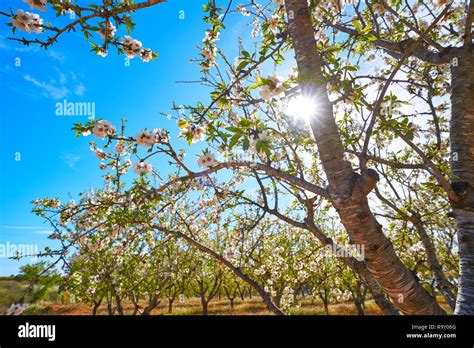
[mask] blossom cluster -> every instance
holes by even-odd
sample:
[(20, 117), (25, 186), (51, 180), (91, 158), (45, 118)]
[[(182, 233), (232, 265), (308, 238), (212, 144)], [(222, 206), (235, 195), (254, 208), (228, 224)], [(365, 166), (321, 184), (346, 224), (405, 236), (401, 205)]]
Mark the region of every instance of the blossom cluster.
[(149, 147), (156, 143), (160, 143), (167, 142), (168, 140), (168, 134), (165, 130), (159, 129), (154, 129), (153, 131), (149, 131), (145, 129), (143, 129), (143, 130), (136, 134), (136, 135), (135, 139), (138, 144), (145, 147)]
[(268, 27), (268, 29), (274, 33), (276, 33), (278, 28), (279, 20), (278, 21), (278, 16), (274, 15), (271, 15), (267, 21)]
[(114, 25), (111, 21), (107, 21), (109, 22), (103, 26), (105, 27), (103, 28), (99, 31), (99, 34), (102, 38), (109, 39), (115, 36), (116, 31), (116, 27)]
[(139, 174), (147, 174), (153, 171), (153, 165), (147, 162), (142, 161), (140, 162), (135, 163), (134, 168), (134, 173)]
[(215, 156), (213, 153), (208, 153), (199, 157), (198, 161), (197, 162), (200, 168), (207, 169), (216, 166), (218, 162), (216, 161)]
[(93, 135), (97, 137), (102, 139), (107, 136), (110, 136), (116, 134), (116, 130), (114, 126), (109, 122), (104, 120), (100, 120), (95, 123), (95, 124), (92, 130)]
[(27, 307), (27, 305), (23, 303), (17, 303), (19, 304), (12, 303), (6, 312), (6, 315), (18, 315), (22, 314)]
[(275, 75), (274, 75), (267, 77), (268, 83), (268, 84), (263, 85), (260, 89), (260, 95), (265, 101), (269, 101), (273, 98), (283, 98), (285, 95), (285, 88), (279, 77)]
[(205, 36), (203, 40), (204, 45), (201, 51), (201, 54), (204, 59), (200, 64), (202, 68), (206, 71), (211, 67), (216, 65), (217, 49), (215, 45), (215, 41), (219, 40), (219, 32), (215, 32), (214, 30), (207, 30)]
[(192, 144), (203, 140), (206, 134), (206, 130), (205, 128), (198, 125), (190, 124), (188, 123), (184, 120), (180, 119), (179, 121), (178, 119), (178, 125), (180, 128), (180, 132), (178, 136), (178, 138), (189, 139), (191, 136), (192, 140)]
[(133, 58), (139, 56), (143, 62), (150, 62), (153, 58), (153, 51), (150, 49), (143, 48), (142, 42), (135, 39), (129, 36), (125, 36), (121, 42), (125, 55), (129, 58)]
[(248, 151), (252, 153), (256, 153), (263, 152), (262, 149), (258, 149), (257, 145), (265, 142), (266, 143), (270, 143), (271, 139), (272, 139), (268, 133), (269, 132), (265, 131), (259, 134), (254, 134), (250, 136), (249, 146), (249, 150)]
[(31, 10), (32, 9), (37, 9), (41, 11), (45, 11), (46, 9), (47, 4), (47, 0), (23, 0), (23, 2), (28, 4)]
[(38, 14), (23, 11), (23, 10), (19, 9), (14, 17), (13, 16), (12, 25), (17, 28), (25, 31), (29, 33), (43, 33), (43, 21)]

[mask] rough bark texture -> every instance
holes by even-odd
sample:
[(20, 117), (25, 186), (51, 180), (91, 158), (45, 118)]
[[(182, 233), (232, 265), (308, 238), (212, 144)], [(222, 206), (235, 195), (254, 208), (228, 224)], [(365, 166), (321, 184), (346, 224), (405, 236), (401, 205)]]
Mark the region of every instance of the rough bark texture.
[(474, 315), (474, 51), (471, 44), (465, 46), (452, 63), (452, 93), (451, 98), (452, 110), (450, 127), (451, 149), (452, 187), (460, 198), (460, 202), (452, 202), (453, 214), (456, 220), (460, 261), (460, 278), (455, 313)]
[[(361, 188), (354, 187), (353, 183), (364, 182), (368, 180), (353, 180), (357, 175), (352, 168), (349, 162), (344, 159), (344, 151), (334, 117), (332, 105), (328, 99), (324, 79), (322, 75), (320, 58), (316, 49), (316, 43), (307, 1), (295, 0), (286, 0), (286, 7), (288, 15), (288, 30), (293, 43), (299, 74), (300, 85), (303, 93), (307, 97), (316, 96), (318, 103), (318, 113), (311, 118), (311, 126), (318, 148), (320, 158), (328, 180), (330, 198), (334, 207), (337, 211), (353, 243), (365, 246), (365, 259), (368, 269), (402, 312), (406, 314), (446, 314), (435, 300), (416, 280), (414, 276), (395, 254), (392, 244), (384, 235), (381, 226), (372, 214), (365, 196), (360, 195)], [(352, 197), (352, 192), (358, 193)]]

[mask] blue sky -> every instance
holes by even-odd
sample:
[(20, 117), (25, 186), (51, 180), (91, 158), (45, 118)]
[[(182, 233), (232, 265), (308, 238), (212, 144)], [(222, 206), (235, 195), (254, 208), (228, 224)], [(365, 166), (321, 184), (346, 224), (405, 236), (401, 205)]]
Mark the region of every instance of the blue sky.
[[(143, 63), (137, 59), (132, 60), (130, 68), (124, 65), (124, 57), (111, 53), (106, 59), (89, 52), (90, 46), (79, 32), (64, 35), (61, 40), (46, 51), (34, 46), (26, 47), (5, 38), (12, 35), (5, 16), (0, 19), (0, 83), (1, 87), (0, 144), (0, 244), (36, 244), (40, 250), (46, 245), (55, 246), (47, 237), (50, 227), (32, 213), (30, 202), (37, 198), (58, 196), (67, 200), (69, 194), (74, 199), (80, 191), (103, 184), (99, 163), (90, 151), (88, 143), (92, 138), (76, 138), (70, 129), (75, 122), (87, 122), (87, 116), (55, 116), (55, 104), (64, 100), (95, 103), (96, 118), (104, 118), (117, 125), (122, 117), (128, 119), (128, 133), (133, 134), (143, 128), (167, 128), (176, 136), (177, 130), (175, 123), (161, 116), (160, 112), (171, 112), (172, 102), (180, 104), (194, 104), (197, 100), (208, 101), (206, 90), (198, 85), (175, 83), (180, 80), (197, 80), (200, 76), (198, 63), (190, 64), (190, 59), (198, 55), (196, 46), (200, 44), (206, 27), (202, 20), (202, 1), (171, 1), (138, 12), (133, 16), (137, 26), (131, 36), (142, 41), (144, 46), (158, 51), (160, 55), (157, 61), (150, 63)], [(238, 54), (237, 38), (243, 27), (243, 20), (233, 15), (226, 31), (222, 36), (220, 44), (231, 58)], [(0, 275), (16, 274), (20, 265), (31, 260), (17, 261), (0, 258)], [(11, 7), (14, 11), (21, 8), (27, 11), (27, 5), (18, 0), (14, 0)], [(21, 59), (21, 66), (15, 66), (16, 58)], [(179, 19), (180, 11), (184, 11), (185, 19)], [(119, 29), (118, 35), (125, 35), (123, 29)], [(47, 13), (40, 13), (43, 18), (48, 18)], [(8, 10), (4, 6), (0, 6), (2, 11)], [(32, 39), (37, 34), (29, 34)]]
[[(0, 15), (0, 101), (2, 105), (0, 113), (0, 246), (7, 244), (34, 244), (41, 250), (47, 245), (55, 247), (47, 238), (51, 228), (31, 212), (31, 201), (37, 198), (58, 197), (64, 202), (89, 188), (103, 186), (99, 162), (89, 149), (89, 141), (102, 142), (96, 138), (88, 137), (75, 138), (74, 132), (70, 130), (74, 123), (88, 121), (87, 116), (56, 116), (56, 103), (65, 101), (95, 103), (95, 118), (104, 118), (118, 127), (121, 118), (128, 118), (127, 133), (132, 135), (144, 128), (165, 128), (171, 132), (173, 142), (189, 149), (188, 145), (176, 138), (178, 130), (174, 121), (168, 120), (159, 113), (171, 113), (173, 103), (195, 105), (197, 101), (209, 102), (208, 90), (197, 84), (180, 84), (175, 82), (185, 80), (198, 80), (201, 76), (199, 65), (189, 61), (200, 54), (196, 46), (200, 45), (207, 26), (202, 20), (202, 4), (206, 0), (168, 0), (168, 2), (136, 12), (133, 17), (137, 25), (131, 36), (143, 42), (143, 46), (159, 52), (159, 59), (151, 63), (143, 63), (135, 57), (127, 67), (124, 56), (119, 56), (112, 50), (107, 58), (103, 58), (90, 52), (91, 47), (81, 33), (67, 33), (47, 51), (35, 46), (26, 47), (17, 42), (6, 40), (12, 34), (6, 18)], [(217, 43), (231, 62), (238, 54), (238, 37), (242, 36), (249, 52), (254, 46), (249, 40), (251, 28), (246, 26), (249, 18), (238, 15), (227, 16), (226, 27)], [(0, 275), (16, 274), (19, 266), (32, 260), (15, 261), (0, 256)], [(185, 160), (197, 170), (194, 154), (203, 149), (203, 145), (194, 145)], [(286, 76), (294, 62), (289, 52), (286, 61), (278, 70), (280, 75)], [(20, 0), (13, 0), (9, 4), (15, 13), (17, 9), (28, 10), (28, 6)], [(45, 19), (57, 20), (51, 12), (39, 13)], [(273, 68), (267, 64), (263, 70), (270, 74)], [(123, 27), (116, 33), (120, 37), (126, 34)], [(0, 5), (0, 11), (9, 12), (8, 7)], [(61, 23), (67, 23), (70, 19), (62, 18)], [(167, 168), (158, 168), (162, 174)], [(20, 67), (14, 64), (21, 59)], [(34, 38), (37, 34), (30, 34), (29, 38)], [(95, 42), (100, 43), (101, 39), (96, 37)]]

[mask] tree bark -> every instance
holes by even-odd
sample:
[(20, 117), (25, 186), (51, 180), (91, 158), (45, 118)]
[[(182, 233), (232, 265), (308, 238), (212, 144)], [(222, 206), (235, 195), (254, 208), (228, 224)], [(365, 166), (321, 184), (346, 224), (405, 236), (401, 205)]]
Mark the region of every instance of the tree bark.
[(357, 311), (357, 315), (362, 316), (364, 316), (365, 315), (361, 302), (355, 297), (354, 296), (353, 301)]
[(208, 314), (208, 302), (202, 297), (201, 296), (202, 311), (202, 315), (207, 316)]
[(329, 315), (329, 308), (328, 299), (328, 295), (326, 290), (323, 290), (325, 291), (319, 293), (320, 295), (320, 297), (323, 303), (324, 308), (326, 315)]
[(355, 286), (355, 288), (353, 294), (353, 299), (357, 312), (358, 315), (365, 315), (363, 308), (364, 299), (362, 293), (361, 289), (362, 283), (358, 280), (357, 279)]
[(117, 308), (116, 306), (119, 315), (124, 315), (124, 312), (121, 299), (118, 295), (115, 295), (115, 297)]
[(390, 297), (404, 314), (422, 314), (429, 315), (446, 313), (416, 280), (413, 275), (397, 256), (390, 241), (385, 237), (381, 226), (375, 218), (369, 207), (366, 195), (369, 188), (364, 183), (372, 181), (367, 178), (373, 177), (373, 171), (367, 171), (360, 174), (355, 173), (349, 162), (344, 159), (344, 151), (333, 113), (333, 108), (327, 96), (326, 85), (321, 68), (321, 60), (317, 51), (315, 38), (307, 1), (295, 0), (285, 0), (288, 17), (288, 31), (291, 37), (295, 52), (299, 75), (299, 82), (304, 98), (314, 98), (318, 105), (317, 113), (311, 117), (310, 123), (318, 149), (321, 162), (329, 184), (329, 193), (331, 201), (348, 233), (352, 243), (364, 246), (365, 256), (365, 262), (369, 270)]
[(97, 312), (101, 304), (102, 300), (101, 298), (99, 301), (94, 301), (94, 303), (92, 315), (97, 315)]
[(451, 146), (451, 164), (452, 174), (451, 185), (453, 189), (460, 198), (459, 202), (452, 202), (453, 214), (456, 220), (460, 262), (460, 277), (456, 305), (455, 314), (474, 315), (474, 55), (472, 43), (468, 42), (451, 64), (452, 82), (450, 134)]
[(175, 297), (171, 298), (168, 298), (168, 313), (172, 313), (174, 300), (175, 300)]

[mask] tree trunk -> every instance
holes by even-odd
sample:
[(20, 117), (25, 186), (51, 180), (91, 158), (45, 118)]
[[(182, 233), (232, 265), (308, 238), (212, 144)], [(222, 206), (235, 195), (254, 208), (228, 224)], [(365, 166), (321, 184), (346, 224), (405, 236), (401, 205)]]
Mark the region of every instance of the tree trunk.
[(357, 311), (357, 315), (363, 316), (364, 315), (365, 315), (361, 302), (355, 297), (354, 297), (353, 301)]
[(320, 297), (323, 303), (324, 308), (326, 315), (329, 315), (329, 307), (327, 295), (326, 291), (323, 292), (325, 293), (320, 293)]
[(113, 301), (111, 296), (108, 295), (107, 298), (107, 307), (109, 315), (114, 315), (115, 311), (115, 309), (114, 309), (112, 301)]
[(364, 299), (361, 290), (362, 284), (360, 280), (356, 280), (355, 288), (353, 294), (354, 305), (355, 305), (357, 312), (358, 315), (363, 315), (365, 314), (363, 308)]
[(207, 316), (208, 314), (208, 302), (203, 298), (201, 298), (202, 310), (202, 315)]
[(153, 296), (152, 294), (148, 301), (148, 304), (144, 309), (142, 313), (142, 315), (146, 315), (144, 316), (150, 315), (153, 310), (159, 305), (161, 301), (159, 299), (159, 294), (154, 294)]
[(229, 299), (230, 303), (231, 310), (233, 310), (234, 306), (234, 298), (231, 298)]
[(99, 301), (95, 302), (94, 303), (92, 315), (97, 315), (97, 312), (101, 304), (102, 300), (101, 298)]
[(281, 305), (281, 299), (282, 295), (281, 291), (278, 291), (278, 293), (276, 295), (272, 297), (273, 301), (277, 307), (280, 307)]
[(363, 308), (363, 301), (361, 293), (361, 282), (357, 279), (354, 291), (350, 291), (352, 292), (353, 302), (355, 306), (357, 313), (357, 315), (361, 316), (365, 315)]
[(452, 175), (451, 184), (453, 189), (460, 198), (460, 202), (452, 202), (453, 214), (456, 220), (460, 262), (460, 277), (456, 305), (455, 314), (474, 315), (474, 88), (474, 55), (472, 44), (468, 42), (451, 64), (452, 80), (452, 90), (451, 99), (452, 111), (450, 125), (451, 155), (451, 163)]
[(174, 297), (172, 298), (168, 298), (168, 313), (172, 313), (173, 307), (173, 303), (175, 299)]
[(108, 311), (109, 315), (114, 315), (115, 311), (115, 310), (112, 305), (113, 304), (108, 304)]
[(132, 313), (132, 316), (134, 316), (138, 314), (139, 313), (139, 309), (140, 309), (139, 305), (135, 304), (134, 305), (134, 309)]
[(328, 188), (331, 201), (348, 233), (352, 243), (363, 246), (365, 255), (365, 261), (369, 270), (387, 293), (404, 314), (422, 314), (429, 315), (445, 313), (435, 300), (416, 280), (411, 272), (398, 258), (391, 243), (385, 236), (380, 225), (370, 210), (366, 196), (373, 188), (378, 178), (374, 177), (374, 171), (366, 170), (360, 175), (355, 173), (350, 164), (344, 157), (344, 151), (333, 113), (333, 108), (327, 96), (326, 85), (321, 68), (321, 60), (316, 49), (316, 43), (307, 1), (295, 0), (286, 0), (286, 7), (288, 15), (288, 31), (291, 37), (295, 52), (299, 75), (299, 82), (304, 98), (314, 98), (318, 105), (317, 115), (311, 116), (310, 123), (314, 137), (317, 144), (321, 162), (328, 181)]
[(245, 295), (246, 287), (240, 287), (240, 286), (239, 284), (238, 289), (239, 295), (241, 299), (241, 301), (244, 301)]
[(124, 315), (124, 312), (121, 300), (119, 296), (117, 295), (116, 294), (115, 298), (117, 306), (118, 314), (120, 315)]

